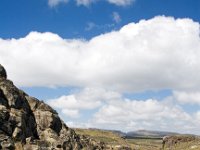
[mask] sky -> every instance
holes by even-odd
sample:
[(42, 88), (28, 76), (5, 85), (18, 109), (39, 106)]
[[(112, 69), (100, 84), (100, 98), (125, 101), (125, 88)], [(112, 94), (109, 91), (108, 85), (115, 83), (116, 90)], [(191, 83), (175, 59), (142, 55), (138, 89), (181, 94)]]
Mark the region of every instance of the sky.
[(55, 109), (66, 123), (69, 127), (94, 128), (120, 130), (126, 132), (140, 129), (166, 131), (185, 133), (191, 133), (200, 135), (200, 58), (200, 0), (98, 0), (20, 0), (16, 1), (6, 0), (1, 0), (0, 5), (0, 63), (6, 68), (8, 76), (16, 85), (30, 95), (44, 101)]

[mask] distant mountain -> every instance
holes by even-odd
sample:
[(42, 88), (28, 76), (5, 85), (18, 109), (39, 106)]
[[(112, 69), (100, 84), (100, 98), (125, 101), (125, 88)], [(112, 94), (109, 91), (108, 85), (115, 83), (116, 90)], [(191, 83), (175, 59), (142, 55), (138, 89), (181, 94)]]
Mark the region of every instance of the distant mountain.
[(180, 133), (172, 132), (162, 131), (158, 131), (144, 130), (140, 130), (132, 131), (125, 133), (127, 132), (123, 132), (119, 130), (112, 130), (100, 129), (94, 128), (90, 128), (87, 130), (92, 130), (107, 131), (111, 132), (118, 135), (123, 138), (162, 138), (164, 136), (171, 135), (169, 136), (174, 135), (181, 135)]
[(117, 134), (121, 137), (126, 137), (127, 133), (121, 132), (123, 131), (116, 130), (112, 130), (112, 132)]
[(135, 131), (127, 132), (125, 137), (128, 138), (133, 138), (140, 137), (140, 138), (142, 137), (146, 138), (144, 137), (158, 138), (162, 138), (163, 136), (170, 135), (178, 135), (179, 133), (172, 132), (158, 131), (141, 130), (137, 130), (139, 131)]

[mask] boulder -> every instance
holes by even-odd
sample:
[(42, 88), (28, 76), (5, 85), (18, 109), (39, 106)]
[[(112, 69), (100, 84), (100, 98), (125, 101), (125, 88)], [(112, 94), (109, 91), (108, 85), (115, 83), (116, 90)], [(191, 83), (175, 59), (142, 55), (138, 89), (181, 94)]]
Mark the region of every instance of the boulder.
[(0, 78), (5, 78), (6, 79), (7, 78), (7, 74), (6, 71), (2, 65), (0, 63)]
[(67, 127), (67, 126), (59, 117), (57, 112), (52, 108), (48, 105), (41, 101), (33, 97), (31, 97), (24, 92), (19, 89), (14, 85), (12, 81), (8, 80), (7, 77), (6, 71), (2, 65), (0, 65), (0, 149), (12, 150), (16, 149), (33, 150), (50, 150), (54, 149), (67, 150), (79, 150), (84, 149), (93, 150), (97, 149), (99, 150), (104, 149), (104, 144), (93, 140), (84, 136), (80, 136), (75, 133), (75, 131)]

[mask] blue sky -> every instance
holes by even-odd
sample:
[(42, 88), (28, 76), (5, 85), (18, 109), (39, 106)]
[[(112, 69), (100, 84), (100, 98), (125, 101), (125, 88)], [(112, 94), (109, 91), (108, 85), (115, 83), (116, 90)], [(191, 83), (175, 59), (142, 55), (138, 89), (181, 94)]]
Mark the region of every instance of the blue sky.
[(200, 124), (200, 81), (199, 77), (200, 73), (199, 65), (200, 49), (200, 29), (199, 25), (200, 19), (200, 0), (194, 0), (82, 0), (19, 0), (17, 1), (5, 0), (0, 1), (0, 63), (6, 67), (8, 73), (8, 77), (19, 87), (30, 95), (42, 100), (46, 102), (58, 111), (63, 120), (70, 126), (75, 127), (92, 127), (128, 131), (141, 129), (174, 131), (192, 133), (200, 134), (198, 128)]
[[(0, 7), (0, 16), (1, 20), (0, 29), (1, 27), (0, 33), (2, 38), (17, 38), (22, 37), (26, 35), (31, 31), (45, 32), (49, 31), (57, 34), (64, 38), (74, 38), (78, 37), (83, 38), (90, 38), (96, 35), (106, 32), (110, 31), (116, 28), (117, 29), (126, 24), (132, 22), (137, 22), (142, 19), (149, 19), (155, 16), (160, 15), (173, 16), (177, 18), (191, 18), (196, 21), (200, 21), (200, 12), (199, 8), (200, 4), (199, 0), (169, 0), (165, 1), (161, 0), (153, 0), (149, 1), (143, 0), (137, 0), (131, 4), (127, 6), (118, 6), (110, 4), (105, 1), (100, 0), (91, 5), (87, 7), (81, 6), (77, 6), (76, 2), (71, 0), (67, 3), (63, 3), (59, 4), (53, 8), (48, 6), (48, 0), (30, 0), (32, 1), (20, 0), (15, 2), (8, 0), (2, 0)], [(103, 26), (107, 24), (115, 24), (114, 26), (106, 28), (107, 27), (102, 27), (99, 29), (94, 29), (89, 32), (85, 31), (88, 22), (92, 22), (98, 25)], [(118, 12), (122, 19), (117, 25), (112, 18), (112, 12)]]

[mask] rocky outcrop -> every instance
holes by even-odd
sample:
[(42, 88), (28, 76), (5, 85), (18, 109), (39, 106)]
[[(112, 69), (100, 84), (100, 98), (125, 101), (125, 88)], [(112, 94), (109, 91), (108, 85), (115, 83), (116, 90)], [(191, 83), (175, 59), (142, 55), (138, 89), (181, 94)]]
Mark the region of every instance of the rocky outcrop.
[(0, 149), (11, 150), (58, 150), (78, 150), (82, 149), (93, 150), (100, 150), (104, 148), (104, 144), (93, 140), (84, 136), (80, 136), (75, 133), (72, 129), (68, 128), (65, 124), (59, 117), (56, 111), (49, 106), (43, 102), (35, 98), (31, 97), (16, 87), (13, 82), (7, 79), (6, 71), (3, 66), (0, 65)]
[(172, 149), (178, 144), (182, 143), (183, 142), (189, 142), (194, 141), (196, 137), (191, 135), (174, 135), (170, 136), (164, 136), (162, 140), (162, 145), (163, 149), (167, 148)]

